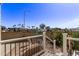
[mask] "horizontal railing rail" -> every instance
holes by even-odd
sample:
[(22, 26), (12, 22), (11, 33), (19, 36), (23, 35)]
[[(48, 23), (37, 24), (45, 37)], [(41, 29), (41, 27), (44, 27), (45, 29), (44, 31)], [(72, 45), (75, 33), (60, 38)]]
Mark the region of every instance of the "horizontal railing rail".
[(52, 44), (53, 42), (53, 53), (55, 56), (56, 50), (56, 40), (53, 40), (47, 36), (46, 37)]
[(47, 35), (46, 38), (52, 42), (53, 43), (54, 43), (52, 39), (50, 39)]
[(72, 40), (79, 41), (79, 38), (77, 38), (67, 37), (68, 40)]
[(34, 56), (39, 56), (40, 54), (45, 52), (45, 50), (41, 50), (41, 51), (33, 55)]
[(0, 41), (0, 43), (8, 43), (18, 41), (25, 40), (33, 38), (42, 37), (44, 35), (38, 35), (34, 36), (31, 36), (19, 38), (9, 39)]

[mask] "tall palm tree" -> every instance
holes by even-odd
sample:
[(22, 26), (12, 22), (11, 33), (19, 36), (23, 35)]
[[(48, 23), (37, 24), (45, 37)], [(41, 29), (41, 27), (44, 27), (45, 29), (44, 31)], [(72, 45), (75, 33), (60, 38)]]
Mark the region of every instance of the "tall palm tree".
[(21, 24), (16, 25), (20, 28), (21, 26)]
[(15, 33), (16, 29), (16, 25), (13, 25), (13, 30)]
[(32, 29), (35, 29), (35, 26), (32, 26)]
[(13, 25), (13, 28), (16, 28), (16, 25)]

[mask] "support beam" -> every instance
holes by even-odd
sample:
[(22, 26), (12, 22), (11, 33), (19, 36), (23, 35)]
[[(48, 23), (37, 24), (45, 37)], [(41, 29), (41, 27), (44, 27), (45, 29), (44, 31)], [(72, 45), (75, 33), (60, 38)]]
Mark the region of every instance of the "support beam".
[(66, 55), (67, 55), (67, 33), (63, 33), (63, 54)]

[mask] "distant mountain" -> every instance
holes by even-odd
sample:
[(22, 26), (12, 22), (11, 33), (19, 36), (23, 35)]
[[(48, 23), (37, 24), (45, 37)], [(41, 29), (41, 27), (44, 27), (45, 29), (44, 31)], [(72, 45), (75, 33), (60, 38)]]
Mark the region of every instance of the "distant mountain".
[(79, 31), (79, 27), (75, 28), (71, 28), (72, 31)]

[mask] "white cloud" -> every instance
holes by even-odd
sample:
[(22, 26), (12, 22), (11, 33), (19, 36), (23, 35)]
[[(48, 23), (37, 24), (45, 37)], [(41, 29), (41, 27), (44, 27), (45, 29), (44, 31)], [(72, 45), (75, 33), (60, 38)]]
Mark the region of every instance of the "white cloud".
[(79, 27), (79, 19), (77, 18), (78, 19), (73, 19), (66, 22), (63, 22), (61, 26), (61, 27), (66, 28), (64, 27), (70, 28)]

